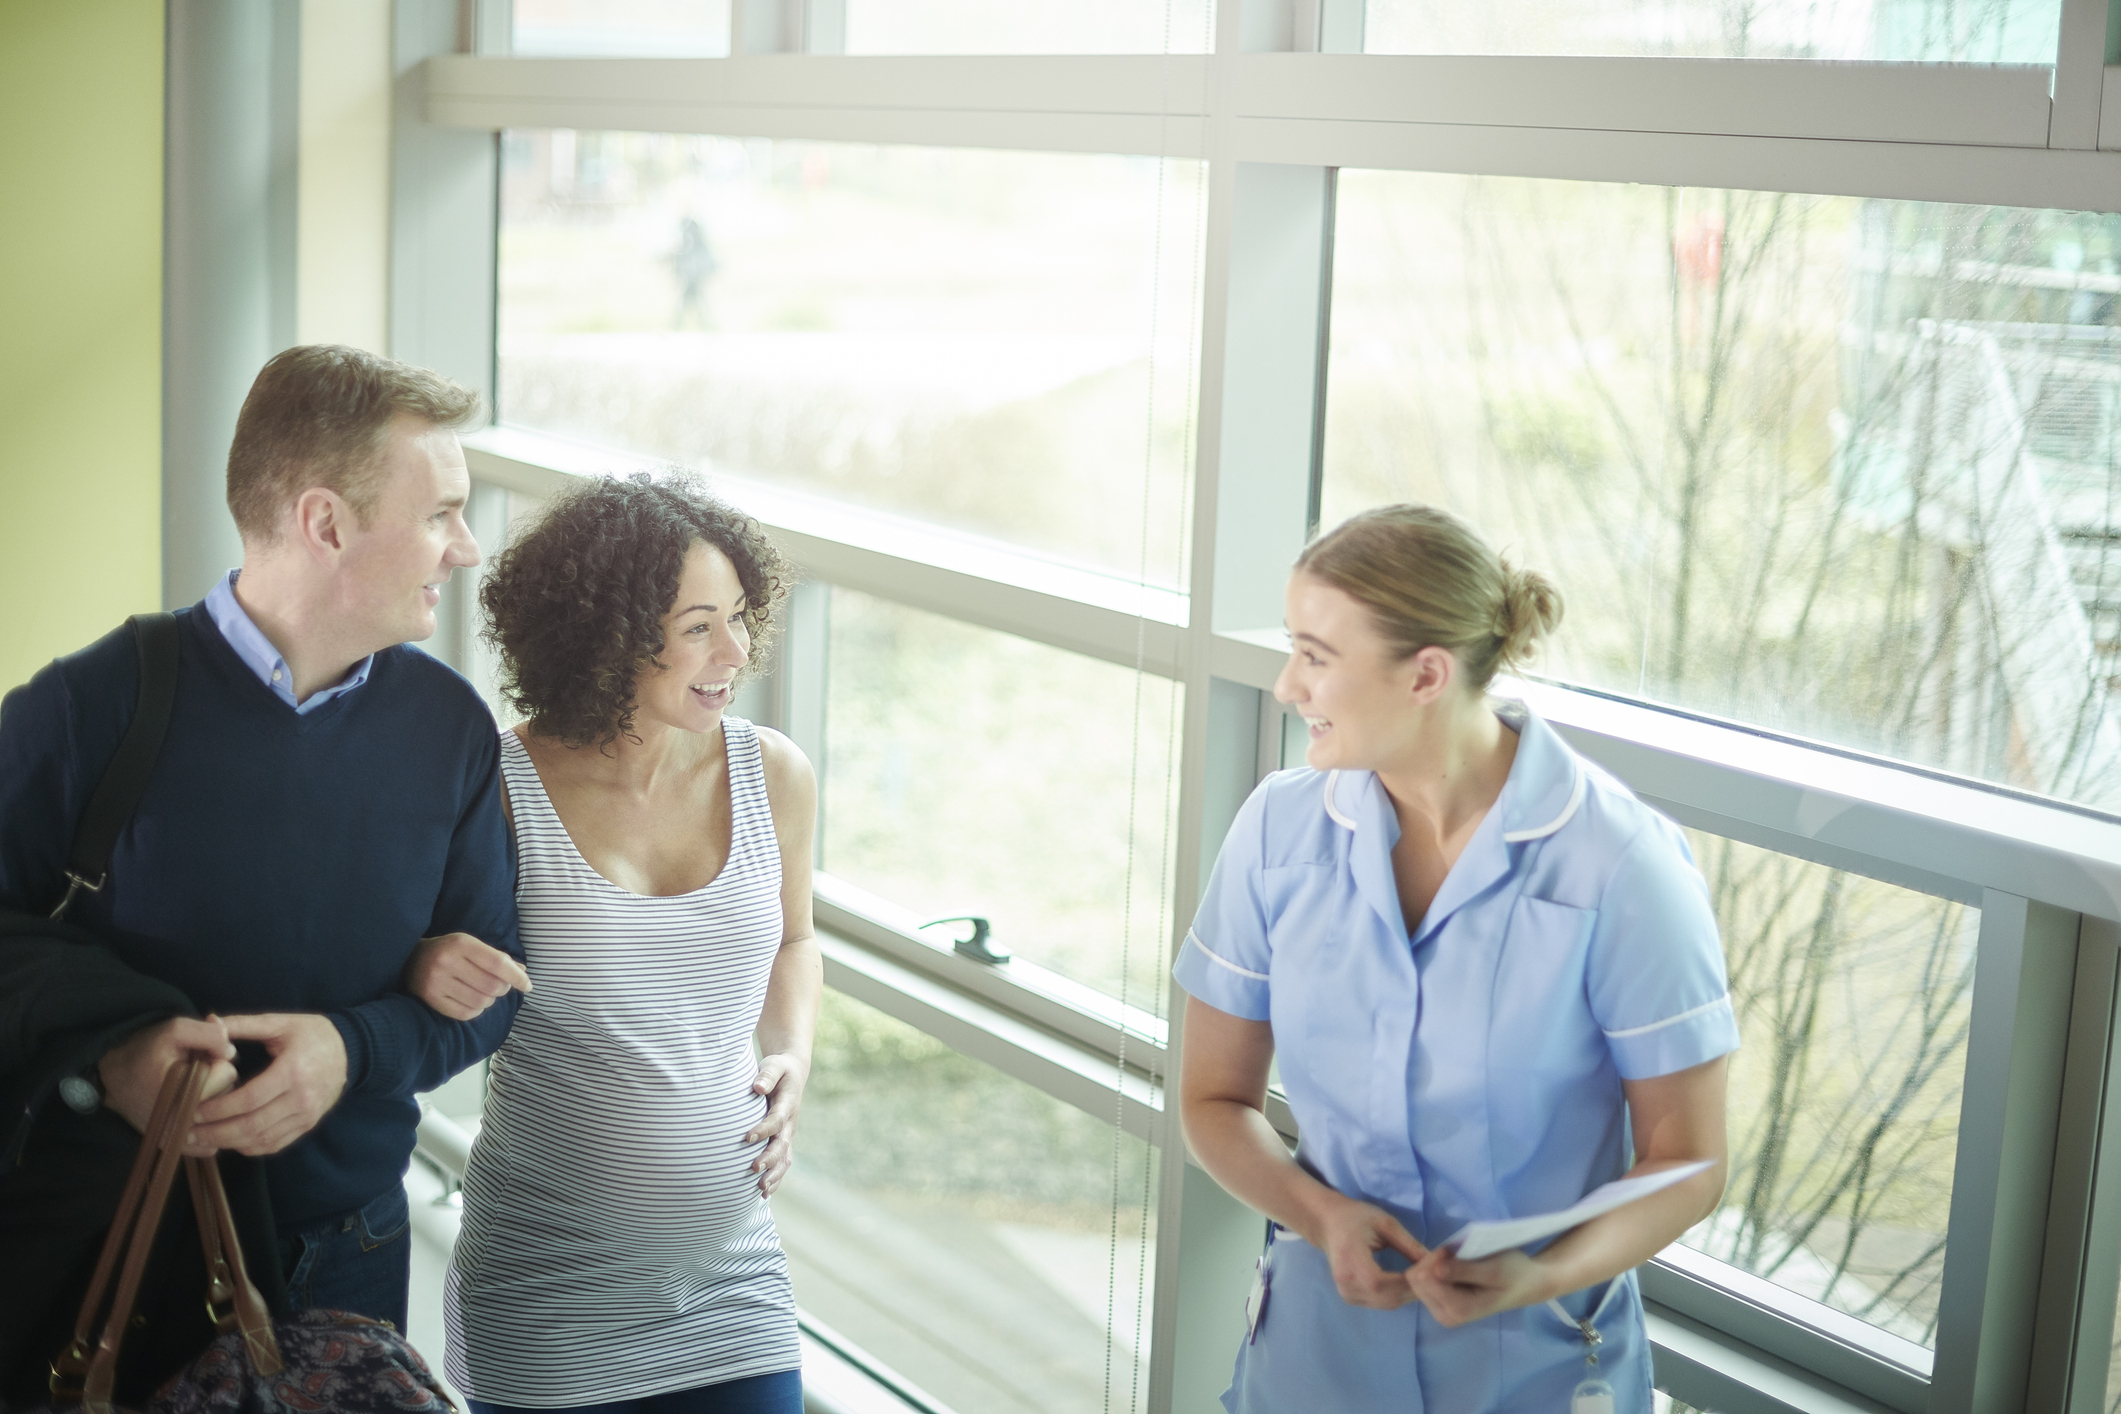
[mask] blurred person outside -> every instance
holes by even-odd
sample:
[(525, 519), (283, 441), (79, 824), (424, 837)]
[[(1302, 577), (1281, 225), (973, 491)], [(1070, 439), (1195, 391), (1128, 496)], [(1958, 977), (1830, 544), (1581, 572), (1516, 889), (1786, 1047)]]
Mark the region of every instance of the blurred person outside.
[[(480, 592), (510, 700), (528, 719), (501, 736), (507, 806), (521, 858), (516, 888), (533, 991), (493, 1064), (489, 1096), (464, 1180), (464, 1223), (445, 1288), (449, 1375), (481, 1414), (580, 1407), (604, 1414), (800, 1414), (801, 1357), (786, 1259), (767, 1201), (789, 1169), (823, 986), (810, 897), (817, 786), (809, 761), (786, 737), (728, 713), (739, 680), (771, 636), (789, 571), (758, 525), (682, 476), (597, 479), (557, 500), (497, 559)], [(428, 945), (431, 1003), (461, 1017), (486, 1005), (487, 948), (460, 937)]]
[[(1524, 705), (1486, 696), (1494, 671), (1524, 658), (1561, 620), (1561, 596), (1543, 576), (1508, 567), (1462, 520), (1431, 507), (1392, 505), (1359, 514), (1305, 548), (1285, 592), (1292, 651), (1274, 690), (1308, 725), (1307, 767), (1269, 775), (1237, 814), (1174, 970), (1187, 992), (1180, 1101), (1187, 1140), (1211, 1175), (1270, 1221), (1227, 1404), (1232, 1414), (1289, 1409), (1535, 1414), (1570, 1408), (1649, 1414), (1653, 1372), (1634, 1269), (1715, 1209), (1724, 1186), (1726, 1057), (1739, 1043), (1708, 893), (1677, 827), (1578, 755)], [(1449, 1244), (1467, 1223), (1561, 1212), (1611, 1180), (1668, 1170), (1687, 1175), (1532, 1250), (1462, 1261)], [(1276, 1059), (1302, 1139), (1293, 1158), (1262, 1112), (1270, 1064)]]
[(682, 329), (689, 313), (697, 328), (703, 331), (709, 327), (705, 290), (719, 267), (703, 225), (695, 216), (687, 215), (680, 220), (678, 246), (670, 258), (680, 291), (679, 304), (673, 320), (673, 329)]
[[(216, 1153), (245, 1216), (249, 1264), (279, 1312), (323, 1306), (405, 1326), (410, 1247), (403, 1179), (420, 1113), (415, 1098), (492, 1051), (516, 1012), (513, 994), (471, 1022), (446, 1019), (407, 993), (400, 980), (423, 936), (484, 939), (491, 994), (524, 984), (492, 717), (471, 685), (411, 643), (433, 634), (441, 585), (480, 556), (463, 517), (470, 479), (454, 432), (477, 414), (477, 395), (437, 375), (348, 347), (289, 348), (266, 364), (242, 407), (229, 455), (228, 496), (245, 557), (199, 604), (177, 612), (178, 665), (171, 721), (140, 804), (118, 841), (105, 882), (70, 888), (66, 862), (78, 819), (131, 721), (141, 673), (125, 627), (43, 669), (0, 703), (0, 905), (12, 922), (0, 950), (11, 985), (46, 996), (123, 993), (90, 1030), (56, 1031), (49, 1012), (13, 1013), (1, 1053), (23, 1106), (0, 1176), (0, 1253), (6, 1254), (0, 1357), (6, 1399), (36, 1402), (45, 1364), (63, 1341), (167, 1066), (194, 1051), (223, 1063), (191, 1134), (194, 1153)], [(126, 1343), (120, 1397), (149, 1390), (213, 1334), (197, 1315), (200, 1286), (174, 1276), (168, 1251), (149, 1272), (148, 1302)], [(69, 925), (25, 928), (70, 896)]]

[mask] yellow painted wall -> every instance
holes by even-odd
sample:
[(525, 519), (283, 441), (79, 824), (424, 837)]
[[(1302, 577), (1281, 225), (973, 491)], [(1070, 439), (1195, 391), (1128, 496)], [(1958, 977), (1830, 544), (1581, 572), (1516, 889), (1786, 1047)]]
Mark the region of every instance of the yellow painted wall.
[(0, 691), (21, 681), (52, 657), (91, 641), (133, 612), (159, 608), (164, 36), (164, 5), (143, 0), (0, 0), (0, 288)]

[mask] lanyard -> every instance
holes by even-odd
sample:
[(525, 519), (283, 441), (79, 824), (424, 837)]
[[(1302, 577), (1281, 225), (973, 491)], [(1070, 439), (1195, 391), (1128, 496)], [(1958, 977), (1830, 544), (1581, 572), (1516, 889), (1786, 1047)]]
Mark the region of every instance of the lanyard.
[(1606, 1292), (1590, 1315), (1581, 1320), (1572, 1317), (1558, 1300), (1550, 1300), (1546, 1305), (1565, 1323), (1579, 1332), (1584, 1343), (1587, 1372), (1585, 1378), (1577, 1384), (1571, 1394), (1569, 1414), (1615, 1414), (1616, 1396), (1612, 1386), (1599, 1376), (1598, 1350), (1604, 1341), (1595, 1324), (1621, 1287), (1624, 1277), (1615, 1277), (1608, 1282)]

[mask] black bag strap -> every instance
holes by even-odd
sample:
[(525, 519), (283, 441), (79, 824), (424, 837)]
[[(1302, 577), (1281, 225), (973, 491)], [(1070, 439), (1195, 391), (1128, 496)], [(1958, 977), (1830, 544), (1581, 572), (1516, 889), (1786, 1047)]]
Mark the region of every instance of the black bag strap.
[(119, 836), (137, 809), (159, 755), (173, 711), (179, 664), (179, 628), (172, 613), (156, 612), (130, 616), (140, 668), (138, 699), (132, 722), (98, 784), (78, 824), (66, 869), (68, 890), (49, 917), (60, 918), (80, 891), (100, 892), (107, 881), (109, 863)]

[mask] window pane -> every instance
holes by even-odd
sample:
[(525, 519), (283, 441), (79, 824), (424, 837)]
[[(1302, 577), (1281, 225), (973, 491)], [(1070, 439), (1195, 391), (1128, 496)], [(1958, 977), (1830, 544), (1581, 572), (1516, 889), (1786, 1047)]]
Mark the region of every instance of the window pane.
[(1699, 832), (1689, 832), (1723, 932), (1743, 1046), (1731, 1059), (1729, 1102), (1732, 1169), (1722, 1209), (1681, 1239), (1685, 1244), (1921, 1346), (1933, 1348), (1950, 1201), (1979, 921), (1978, 910)]
[(1758, 0), (1740, 5), (1721, 0), (1537, 0), (1528, 4), (1486, 4), (1471, 0), (1367, 0), (1365, 48), (1374, 53), (1462, 54), (1652, 55), (1928, 62), (2054, 64), (2059, 40), (2060, 0)]
[(2121, 218), (2048, 211), (1517, 179), (1351, 172), (1341, 178), (1323, 503), (1326, 523), (1380, 501), (1423, 500), (1456, 508), (1563, 588), (1569, 615), (1545, 669), (1566, 678), (2110, 809), (2121, 808), (2121, 731), (2112, 692), (2121, 645)]
[(2108, 1414), (2121, 1414), (2121, 1311), (2117, 1311), (2116, 1322), (2109, 1354), (2106, 1383), (2105, 1406)]
[(1034, 0), (846, 0), (846, 51), (851, 54), (1056, 54), (1201, 53), (1213, 50), (1213, 0), (1169, 0), (1145, 5), (1141, 0), (1072, 0), (1067, 4), (1038, 3)]
[(506, 135), (500, 244), (500, 411), (503, 421), (807, 489), (1160, 584), (1182, 584), (1183, 504), (1190, 418), (1201, 164), (1110, 156), (1001, 153), (557, 130)]
[(512, 51), (522, 56), (727, 57), (731, 31), (731, 0), (513, 0)]
[(1147, 1011), (1161, 1011), (1181, 691), (1166, 680), (837, 588), (832, 593), (822, 867), (925, 917), (989, 916), (996, 943), (1020, 956), (1117, 995)]
[(773, 1202), (799, 1305), (953, 1409), (971, 1414), (1097, 1414), (1147, 1408), (1147, 1346), (1153, 1270), (1154, 1152), (1148, 1145), (848, 997), (827, 991), (797, 1147), (798, 1162)]

